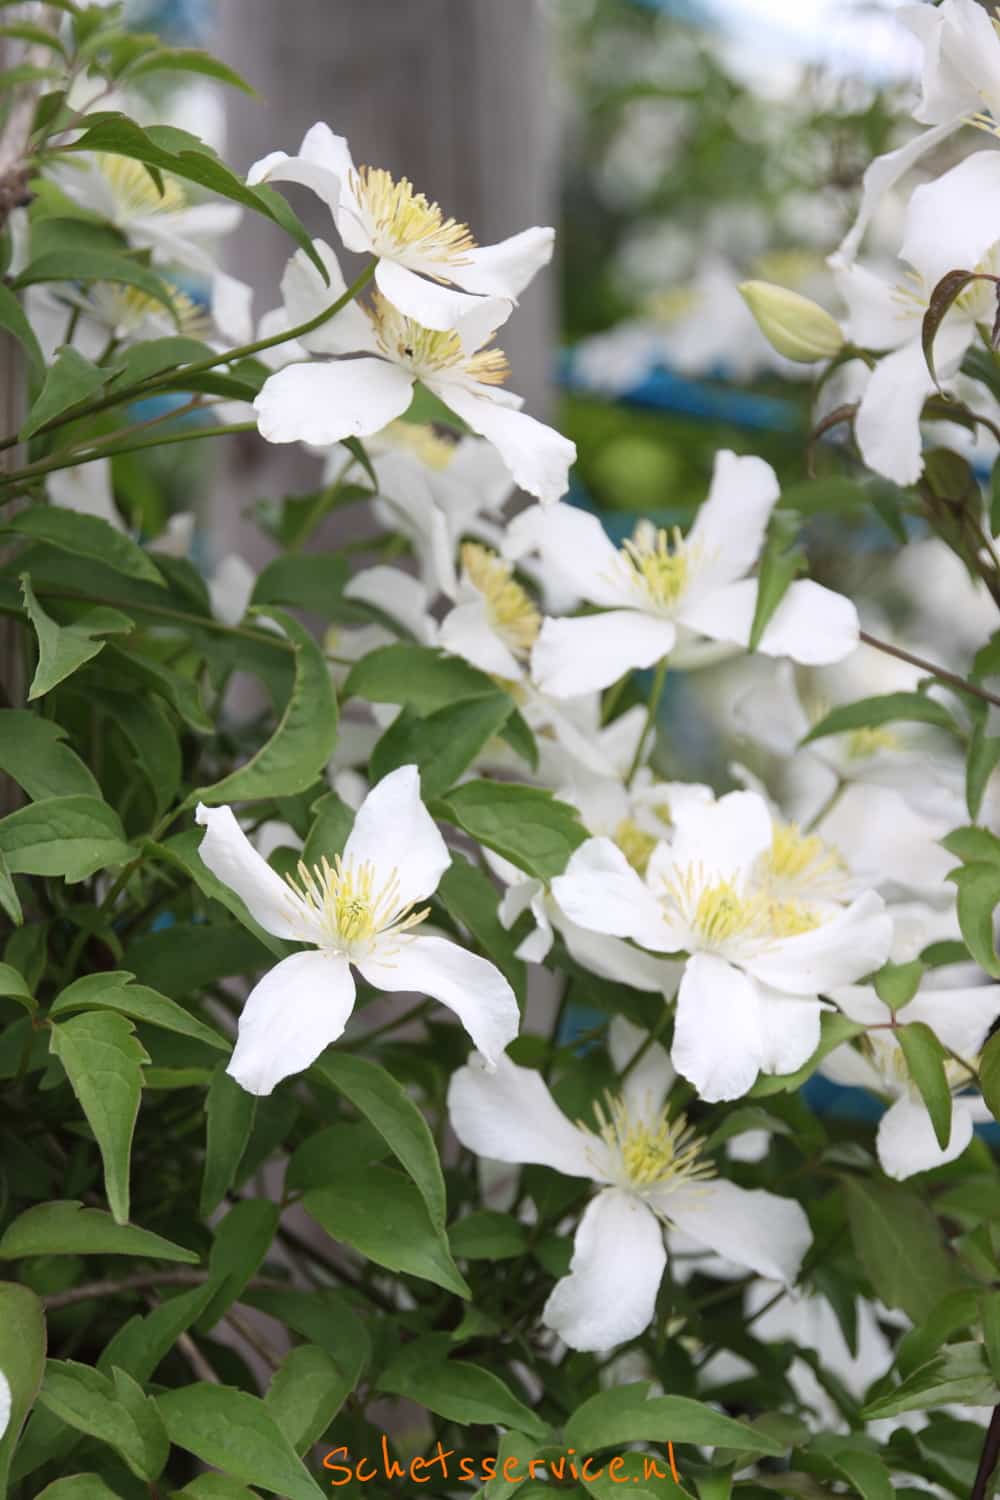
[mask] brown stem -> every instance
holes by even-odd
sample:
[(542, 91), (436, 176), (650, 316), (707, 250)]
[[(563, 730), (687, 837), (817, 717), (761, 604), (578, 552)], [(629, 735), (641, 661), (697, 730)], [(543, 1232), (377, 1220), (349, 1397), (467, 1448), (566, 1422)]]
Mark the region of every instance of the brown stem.
[(903, 649), (881, 640), (862, 630), (859, 637), (863, 642), (882, 652), (923, 670), (929, 675), (959, 691), (978, 698), (983, 701), (1000, 707), (999, 697), (951, 672)]
[[(89, 1300), (96, 1300), (133, 1291), (172, 1286), (196, 1286), (204, 1284), (210, 1278), (207, 1271), (178, 1270), (142, 1272), (118, 1279), (89, 1282), (43, 1297), (42, 1301), (48, 1312)], [(268, 1278), (256, 1278), (249, 1283), (250, 1289), (288, 1290), (288, 1283)]]
[(970, 1500), (985, 1500), (990, 1481), (1000, 1456), (1000, 1404), (994, 1408), (986, 1434), (974, 1483), (970, 1495)]
[(182, 1332), (177, 1339), (177, 1348), (189, 1364), (192, 1371), (201, 1381), (213, 1384), (222, 1384), (220, 1378), (198, 1347), (194, 1340), (188, 1332)]

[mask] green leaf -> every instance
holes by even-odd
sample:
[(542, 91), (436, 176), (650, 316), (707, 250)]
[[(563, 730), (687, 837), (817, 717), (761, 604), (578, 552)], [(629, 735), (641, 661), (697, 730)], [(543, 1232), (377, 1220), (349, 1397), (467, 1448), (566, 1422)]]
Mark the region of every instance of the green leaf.
[(806, 569), (806, 559), (804, 551), (796, 542), (799, 526), (799, 515), (786, 510), (775, 510), (768, 524), (766, 540), (759, 564), (757, 597), (747, 650), (755, 652), (768, 625), (794, 579)]
[(983, 1293), (980, 1300), (981, 1318), (983, 1330), (984, 1347), (994, 1383), (1000, 1386), (1000, 1294), (995, 1290), (990, 1290)]
[(537, 878), (547, 881), (562, 872), (571, 854), (588, 837), (575, 809), (539, 788), (513, 784), (480, 780), (468, 782), (456, 788), (438, 805), (439, 815)]
[(248, 801), (294, 795), (312, 786), (326, 768), (337, 739), (337, 701), (329, 670), (321, 650), (305, 629), (283, 612), (269, 609), (293, 644), (295, 655), (295, 676), (291, 694), (275, 733), (247, 763), (215, 784), (199, 789), (189, 800), (213, 804)]
[(331, 1049), (313, 1065), (310, 1076), (318, 1077), (343, 1093), (380, 1134), (420, 1192), (432, 1223), (443, 1228), (446, 1214), (445, 1186), (437, 1150), (426, 1119), (402, 1086), (383, 1067), (372, 1061)]
[(19, 436), (23, 443), (47, 423), (88, 399), (104, 388), (113, 373), (111, 369), (95, 365), (71, 346), (65, 346), (57, 351), (54, 361), (47, 370), (42, 388), (21, 427)]
[(0, 1437), (0, 1500), (5, 1500), (10, 1462), (22, 1428), (40, 1387), (45, 1364), (46, 1328), (42, 1305), (35, 1293), (25, 1286), (0, 1281), (0, 1370), (10, 1389), (10, 1413), (5, 1432)]
[(318, 865), (324, 856), (332, 862), (335, 855), (342, 852), (354, 823), (354, 813), (342, 800), (336, 792), (330, 791), (317, 799), (311, 809), (314, 821), (303, 846), (302, 860), (309, 868)]
[(175, 47), (171, 48), (160, 48), (146, 55), (125, 70), (122, 76), (132, 80), (138, 77), (165, 70), (172, 73), (189, 72), (207, 76), (236, 88), (250, 95), (255, 95), (255, 90), (235, 71), (203, 50)]
[(73, 750), (65, 744), (66, 730), (58, 723), (29, 710), (1, 709), (0, 714), (0, 770), (13, 778), (33, 801), (53, 797), (79, 795), (100, 798), (100, 789), (90, 770)]
[(74, 251), (49, 251), (36, 258), (14, 279), (13, 286), (18, 289), (45, 282), (79, 282), (96, 281), (133, 286), (162, 305), (176, 321), (176, 312), (170, 289), (159, 276), (137, 260), (122, 254), (85, 248)]
[(191, 1037), (219, 1050), (230, 1051), (230, 1044), (218, 1032), (199, 1020), (174, 1001), (143, 985), (131, 983), (133, 976), (125, 971), (106, 971), (85, 976), (60, 992), (50, 1010), (51, 1017), (77, 1010), (109, 1010), (175, 1033)]
[(54, 547), (71, 555), (79, 562), (87, 560), (97, 562), (124, 576), (165, 587), (163, 578), (150, 556), (130, 538), (99, 517), (79, 513), (49, 505), (35, 505), (5, 520), (2, 527), (5, 531)]
[(245, 1292), (244, 1302), (259, 1309), (322, 1348), (350, 1381), (350, 1389), (354, 1388), (370, 1355), (370, 1339), (366, 1326), (352, 1309), (346, 1293), (326, 1288), (317, 1290), (254, 1288)]
[(284, 605), (307, 610), (328, 618), (340, 607), (344, 587), (350, 575), (347, 559), (342, 555), (331, 552), (312, 555), (282, 555), (270, 562), (257, 577), (251, 602), (257, 606)]
[(949, 877), (957, 886), (957, 915), (962, 936), (973, 958), (993, 977), (1000, 978), (1000, 960), (995, 949), (993, 914), (1000, 901), (1000, 866), (990, 863), (970, 863), (950, 873)]
[(499, 919), (497, 890), (487, 875), (460, 853), (454, 853), (451, 865), (444, 872), (435, 896), (455, 922), (466, 929), (475, 941), (507, 978), (520, 1004), (524, 1003), (526, 979), (524, 962), (516, 956), (514, 941)]
[(129, 1169), (132, 1140), (140, 1102), (143, 1082), (142, 1067), (151, 1060), (135, 1036), (131, 1022), (120, 1014), (85, 1014), (52, 1027), (50, 1035), (50, 1052), (59, 1058), (98, 1143), (103, 1163), (106, 1196), (116, 1223), (127, 1224), (129, 1216)]
[(333, 1237), (390, 1270), (418, 1276), (466, 1299), (471, 1293), (454, 1264), (444, 1229), (431, 1222), (423, 1199), (408, 1178), (387, 1167), (376, 1165), (339, 1175), (334, 1186), (308, 1191), (301, 1202), (308, 1213)]
[(161, 816), (172, 803), (180, 785), (182, 772), (181, 750), (174, 721), (154, 697), (110, 691), (102, 688), (95, 700), (127, 742), (136, 757), (136, 761), (153, 792), (157, 816)]
[(206, 897), (217, 901), (229, 911), (267, 948), (278, 958), (286, 957), (290, 950), (288, 946), (261, 927), (251, 915), (241, 898), (211, 872), (201, 859), (198, 851), (205, 832), (200, 828), (194, 828), (177, 835), (162, 844), (147, 844), (146, 849), (182, 870), (191, 878)]
[(906, 1006), (916, 994), (926, 970), (921, 960), (916, 959), (907, 963), (897, 964), (888, 962), (874, 975), (874, 985), (877, 993), (882, 1002), (895, 1012)]
[(760, 1074), (748, 1096), (753, 1099), (765, 1097), (778, 1093), (795, 1091), (812, 1075), (825, 1057), (838, 1046), (861, 1034), (865, 1029), (864, 1025), (853, 1021), (840, 1013), (824, 1012), (820, 1017), (821, 1041), (816, 1050), (803, 1066), (794, 1073), (787, 1075)]
[(895, 1363), (901, 1377), (906, 1377), (936, 1355), (942, 1346), (951, 1340), (955, 1333), (970, 1328), (975, 1324), (980, 1309), (976, 1289), (969, 1287), (949, 1293), (937, 1302), (927, 1317), (903, 1335), (896, 1349)]
[(446, 1358), (451, 1344), (447, 1334), (430, 1334), (407, 1345), (382, 1369), (376, 1388), (385, 1393), (409, 1398), (439, 1415), (463, 1425), (487, 1424), (511, 1427), (531, 1438), (542, 1441), (548, 1434), (548, 1426), (540, 1417), (516, 1398), (505, 1383), (494, 1373), (467, 1361)]
[(58, 625), (38, 604), (26, 573), (21, 579), (21, 589), (26, 611), (35, 630), (38, 644), (38, 662), (28, 693), (28, 700), (32, 701), (44, 695), (101, 652), (106, 643), (99, 636), (131, 632), (134, 623), (125, 615), (116, 610), (104, 607), (89, 609), (72, 624), (64, 627)]
[(153, 1481), (162, 1471), (169, 1452), (168, 1438), (155, 1404), (132, 1378), (120, 1370), (115, 1370), (111, 1378), (86, 1365), (71, 1361), (49, 1360), (39, 1398), (44, 1405), (69, 1426), (110, 1445), (138, 1478)]
[(981, 1055), (979, 1065), (979, 1083), (985, 1101), (995, 1119), (1000, 1120), (1000, 1032), (988, 1038)]
[(930, 1027), (923, 1022), (917, 1021), (898, 1027), (895, 1034), (906, 1060), (910, 1076), (917, 1086), (930, 1116), (936, 1139), (942, 1150), (947, 1148), (951, 1136), (952, 1122), (952, 1097), (945, 1070), (947, 1053)]
[(311, 1477), (262, 1400), (236, 1389), (221, 1385), (196, 1383), (162, 1394), (156, 1399), (172, 1443), (236, 1479), (270, 1491), (286, 1500), (319, 1500), (324, 1493)]
[(648, 1382), (637, 1382), (602, 1392), (588, 1399), (572, 1413), (564, 1427), (566, 1442), (583, 1455), (633, 1442), (681, 1442), (778, 1456), (785, 1452), (786, 1445), (753, 1427), (717, 1412), (704, 1403), (684, 1397), (668, 1395), (647, 1399)]
[(416, 645), (399, 644), (382, 647), (368, 654), (353, 666), (343, 686), (343, 699), (357, 697), (373, 702), (386, 702), (399, 705), (424, 715), (465, 699), (488, 697), (496, 691), (496, 685), (489, 676), (460, 659), (431, 648)]
[(104, 1211), (83, 1207), (79, 1202), (67, 1200), (42, 1204), (27, 1210), (9, 1225), (0, 1241), (0, 1259), (16, 1259), (26, 1256), (62, 1254), (115, 1254), (196, 1264), (199, 1258), (196, 1254), (153, 1233), (131, 1225), (119, 1225)]
[(895, 1416), (910, 1410), (922, 1411), (951, 1403), (994, 1406), (1000, 1399), (1000, 1391), (991, 1372), (983, 1345), (976, 1342), (966, 1342), (951, 1346), (912, 1373), (895, 1388), (878, 1396), (863, 1409), (862, 1416), (866, 1421)]
[(1000, 737), (987, 734), (987, 719), (985, 714), (976, 718), (969, 740), (966, 758), (966, 776), (965, 780), (966, 802), (970, 817), (978, 817), (986, 789), (993, 772), (1000, 761)]
[(510, 1258), (524, 1253), (527, 1247), (527, 1232), (511, 1215), (482, 1209), (460, 1219), (453, 1225), (449, 1235), (452, 1252), (457, 1257), (472, 1260), (478, 1259), (495, 1260)]
[(895, 1494), (889, 1471), (883, 1463), (872, 1454), (858, 1451), (845, 1450), (832, 1460), (836, 1467), (864, 1500), (892, 1500)]
[(37, 1004), (24, 978), (20, 972), (7, 963), (0, 962), (0, 996), (14, 999), (24, 1006), (29, 1012), (34, 1012), (37, 1008)]
[(978, 826), (966, 826), (954, 830), (939, 841), (943, 847), (965, 863), (992, 863), (1000, 867), (1000, 839), (986, 829)]
[(233, 1303), (238, 1299), (270, 1248), (280, 1217), (280, 1206), (265, 1199), (244, 1199), (233, 1205), (217, 1227), (209, 1261), (210, 1279), (214, 1294), (199, 1321), (201, 1328), (206, 1332), (214, 1326)]
[(582, 1459), (578, 1461), (583, 1489), (597, 1500), (616, 1500), (622, 1493), (621, 1486), (627, 1485), (629, 1494), (637, 1500), (683, 1500), (685, 1493), (673, 1480), (669, 1458), (666, 1454), (627, 1452), (601, 1462), (591, 1461), (584, 1470)]
[(945, 1250), (938, 1221), (917, 1195), (894, 1183), (847, 1178), (843, 1184), (852, 1236), (858, 1255), (878, 1297), (889, 1306), (902, 1309), (917, 1323), (927, 1315), (946, 1293), (961, 1288), (961, 1275), (955, 1261)]
[(325, 1432), (353, 1387), (330, 1355), (316, 1345), (306, 1344), (292, 1349), (274, 1374), (265, 1396), (265, 1405), (295, 1451), (302, 1456)]
[(375, 782), (402, 765), (415, 764), (420, 769), (422, 792), (425, 800), (442, 794), (455, 783), (483, 748), (503, 727), (514, 711), (514, 700), (504, 691), (494, 691), (487, 697), (466, 699), (439, 709), (423, 717), (405, 709), (384, 732), (373, 749), (370, 765), (371, 778)]
[(254, 1119), (256, 1102), (255, 1097), (244, 1090), (227, 1073), (221, 1063), (214, 1073), (205, 1104), (207, 1126), (206, 1151), (200, 1199), (200, 1213), (206, 1218), (212, 1214), (222, 1201), (234, 1180), (249, 1139)]
[(0, 850), (0, 906), (7, 914), (16, 927), (21, 927), (24, 921), (22, 908), (5, 855)]
[(39, 1493), (38, 1500), (121, 1500), (120, 1496), (109, 1488), (99, 1476), (91, 1473), (74, 1475), (67, 1478), (57, 1480)]
[(848, 732), (858, 729), (876, 727), (889, 722), (921, 722), (943, 728), (958, 736), (960, 732), (952, 715), (936, 700), (918, 692), (897, 692), (869, 698), (835, 708), (812, 727), (800, 743), (807, 744), (829, 735)]
[(207, 1283), (172, 1297), (144, 1316), (135, 1315), (120, 1327), (100, 1356), (99, 1367), (106, 1374), (116, 1365), (142, 1384), (149, 1381), (162, 1361), (175, 1345), (179, 1337), (191, 1327), (204, 1310), (213, 1293)]
[(42, 381), (45, 369), (45, 358), (31, 325), (25, 314), (17, 297), (6, 285), (0, 282), (0, 327), (15, 338), (22, 347), (28, 362), (32, 383)]
[(82, 796), (46, 798), (19, 809), (0, 820), (0, 852), (5, 856), (10, 873), (61, 877), (71, 883), (81, 880), (108, 866), (125, 863), (131, 855), (118, 816), (111, 807), (95, 798)]
[(109, 642), (103, 662), (114, 675), (119, 684), (133, 680), (163, 697), (188, 725), (199, 733), (212, 733), (216, 729), (204, 707), (197, 681), (157, 662), (153, 657), (133, 644), (128, 652)]
[(176, 1494), (186, 1500), (258, 1500), (257, 1494), (234, 1480), (216, 1471), (202, 1473)]

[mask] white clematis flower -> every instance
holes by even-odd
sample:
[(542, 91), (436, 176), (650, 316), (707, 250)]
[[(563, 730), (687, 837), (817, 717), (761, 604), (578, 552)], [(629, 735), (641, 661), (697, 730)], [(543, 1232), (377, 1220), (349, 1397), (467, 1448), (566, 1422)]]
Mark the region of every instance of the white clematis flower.
[(308, 1067), (341, 1034), (353, 1010), (355, 995), (352, 966), (375, 988), (388, 992), (413, 991), (433, 996), (454, 1011), (492, 1067), (518, 1031), (518, 1008), (509, 984), (491, 963), (440, 937), (421, 937), (414, 930), (427, 914), (413, 907), (433, 893), (452, 857), (420, 798), (418, 769), (405, 765), (385, 777), (364, 799), (341, 857), (311, 869), (299, 864), (298, 879), (282, 880), (250, 845), (229, 807), (197, 807), (196, 820), (207, 829), (198, 852), (209, 870), (239, 895), (256, 921), (275, 936), (313, 946), (279, 962), (251, 991), (240, 1017), (238, 1039), (227, 1071), (250, 1093), (267, 1096), (281, 1080)]
[(307, 132), (296, 156), (274, 152), (254, 164), (247, 175), (248, 184), (285, 181), (307, 186), (328, 205), (345, 249), (378, 257), (375, 278), (380, 291), (405, 316), (432, 330), (447, 331), (485, 295), (504, 298), (513, 303), (539, 270), (551, 260), (555, 234), (552, 228), (533, 227), (492, 246), (478, 247), (467, 225), (445, 217), (439, 205), (417, 191), (406, 177), (396, 181), (387, 170), (367, 166), (355, 167), (346, 138), (335, 135), (328, 125), (319, 122)]
[(12, 1395), (10, 1385), (4, 1373), (0, 1370), (0, 1439), (1, 1441), (9, 1425), (12, 1407)]
[[(944, 1148), (939, 1145), (925, 1103), (910, 1076), (902, 1049), (894, 1036), (894, 1015), (870, 986), (850, 986), (832, 993), (841, 1010), (851, 1019), (871, 1028), (858, 1043), (839, 1046), (824, 1059), (819, 1071), (842, 1085), (866, 1088), (893, 1101), (879, 1123), (875, 1141), (879, 1160), (885, 1174), (899, 1180), (957, 1159), (969, 1144), (975, 1123), (993, 1119), (981, 1095), (964, 1093), (974, 1081), (969, 1071), (952, 1058), (945, 1062), (945, 1071), (954, 1092), (950, 1140)], [(938, 988), (928, 975), (912, 1000), (898, 1012), (898, 1023), (924, 1022), (950, 1051), (971, 1064), (982, 1049), (990, 1029), (1000, 1015), (1000, 985), (993, 984)]]
[(753, 792), (734, 792), (711, 804), (689, 799), (674, 808), (675, 833), (671, 844), (657, 846), (641, 879), (617, 846), (604, 837), (587, 841), (574, 852), (563, 875), (552, 882), (553, 895), (572, 920), (595, 931), (630, 939), (655, 952), (689, 954), (678, 993), (672, 1062), (708, 1101), (734, 1099), (746, 1093), (760, 1072), (789, 1073), (804, 1064), (820, 1040), (821, 993), (879, 969), (889, 952), (893, 928), (881, 898), (870, 890), (846, 907), (829, 898), (830, 858), (822, 842), (791, 827), (776, 831), (765, 800)]
[[(669, 1119), (664, 1100), (674, 1075), (663, 1050), (655, 1042), (624, 1080), (620, 1094), (595, 1107), (597, 1129), (571, 1123), (556, 1104), (539, 1073), (503, 1059), (491, 1075), (476, 1056), (453, 1076), (447, 1095), (451, 1122), (458, 1139), (468, 1148), (496, 1161), (540, 1164), (596, 1184), (600, 1189), (585, 1211), (576, 1230), (570, 1273), (553, 1288), (541, 1320), (572, 1348), (587, 1351), (606, 1350), (638, 1336), (650, 1324), (666, 1260), (663, 1231), (679, 1230), (692, 1240), (764, 1276), (791, 1284), (812, 1239), (805, 1213), (798, 1203), (761, 1190), (747, 1191), (714, 1176), (713, 1166), (703, 1158), (701, 1143), (682, 1117)], [(608, 1044), (617, 1067), (621, 1071), (644, 1038), (618, 1017), (612, 1024)]]
[[(855, 435), (868, 467), (902, 485), (914, 483), (923, 471), (920, 418), (924, 401), (937, 389), (922, 348), (922, 323), (935, 287), (947, 272), (959, 269), (995, 272), (1000, 265), (998, 223), (994, 206), (1000, 186), (1000, 158), (993, 150), (973, 154), (936, 180), (916, 189), (907, 208), (900, 258), (910, 269), (896, 286), (856, 263), (835, 271), (838, 287), (848, 307), (847, 337), (861, 347), (887, 351), (866, 382), (855, 420)], [(939, 381), (954, 377), (981, 324), (991, 327), (997, 304), (993, 282), (973, 282), (949, 308), (934, 340), (934, 361)]]
[[(532, 653), (532, 674), (539, 688), (556, 697), (567, 698), (607, 687), (629, 669), (648, 668), (669, 655), (683, 667), (686, 653), (693, 664), (705, 639), (723, 644), (723, 654), (748, 644), (757, 600), (758, 581), (748, 575), (760, 552), (768, 517), (780, 493), (776, 475), (762, 459), (718, 452), (710, 492), (686, 537), (641, 522), (632, 540), (618, 550), (594, 516), (567, 504), (525, 511), (511, 525), (505, 550), (512, 558), (537, 549), (546, 567), (579, 597), (603, 608), (601, 614), (546, 620)], [(759, 648), (764, 654), (813, 663), (841, 660), (857, 646), (859, 626), (853, 603), (807, 579), (791, 584), (763, 633)]]
[[(378, 290), (369, 305), (353, 302), (301, 340), (309, 352), (335, 358), (287, 366), (266, 381), (254, 403), (262, 436), (274, 443), (299, 441), (325, 447), (351, 436), (364, 437), (380, 431), (409, 407), (415, 382), (420, 380), (474, 432), (487, 439), (499, 453), (514, 481), (545, 502), (564, 494), (576, 452), (573, 443), (521, 411), (521, 398), (501, 388), (510, 370), (502, 351), (485, 347), (513, 309), (509, 299), (480, 297), (446, 331), (434, 330), (406, 316)], [(315, 246), (327, 269), (328, 285), (302, 250), (292, 257), (281, 285), (291, 327), (306, 322), (328, 308), (347, 288), (331, 247), (317, 240)]]

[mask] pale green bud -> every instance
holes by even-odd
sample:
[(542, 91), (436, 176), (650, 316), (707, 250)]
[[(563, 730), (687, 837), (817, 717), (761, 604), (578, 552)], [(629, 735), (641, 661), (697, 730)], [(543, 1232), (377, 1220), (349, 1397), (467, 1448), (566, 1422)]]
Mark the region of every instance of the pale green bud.
[(739, 290), (762, 332), (777, 352), (796, 362), (812, 363), (834, 357), (844, 345), (844, 336), (836, 320), (817, 303), (795, 292), (768, 282), (752, 280), (740, 284)]

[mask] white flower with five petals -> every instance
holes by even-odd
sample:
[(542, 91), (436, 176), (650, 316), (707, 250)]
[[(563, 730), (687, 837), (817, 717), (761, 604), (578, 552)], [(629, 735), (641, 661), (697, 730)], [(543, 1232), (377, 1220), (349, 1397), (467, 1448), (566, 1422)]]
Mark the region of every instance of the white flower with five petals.
[[(666, 1260), (664, 1232), (680, 1231), (698, 1244), (762, 1275), (792, 1284), (812, 1239), (806, 1215), (798, 1203), (761, 1190), (747, 1191), (715, 1176), (698, 1139), (681, 1116), (671, 1118), (664, 1105), (674, 1075), (663, 1049), (654, 1042), (623, 1080), (620, 1093), (595, 1107), (597, 1129), (572, 1123), (557, 1106), (540, 1074), (504, 1059), (491, 1075), (476, 1056), (453, 1076), (447, 1097), (452, 1127), (463, 1145), (494, 1161), (544, 1165), (566, 1175), (592, 1181), (600, 1188), (579, 1220), (569, 1274), (557, 1283), (543, 1310), (542, 1321), (574, 1350), (605, 1350), (638, 1336), (650, 1324)], [(623, 1070), (646, 1038), (628, 1023), (616, 1017), (610, 1029), (609, 1048), (618, 1072)]]
[(417, 992), (433, 996), (454, 1011), (491, 1067), (518, 1031), (518, 1006), (509, 984), (490, 962), (441, 937), (419, 935), (414, 930), (428, 914), (413, 907), (432, 894), (452, 857), (420, 798), (417, 767), (404, 766), (384, 777), (363, 801), (341, 857), (311, 869), (300, 863), (297, 879), (283, 880), (250, 845), (230, 808), (199, 805), (195, 818), (207, 829), (198, 852), (207, 868), (241, 898), (256, 921), (276, 937), (310, 945), (309, 949), (282, 960), (252, 989), (241, 1014), (236, 1046), (227, 1071), (251, 1094), (268, 1095), (281, 1080), (308, 1067), (341, 1034), (354, 1008), (353, 966), (372, 987), (389, 992)]
[(880, 896), (868, 890), (846, 907), (829, 898), (822, 885), (826, 855), (820, 843), (789, 828), (778, 836), (765, 800), (754, 792), (733, 792), (711, 804), (688, 798), (674, 809), (675, 832), (671, 844), (656, 847), (643, 880), (614, 843), (604, 837), (587, 841), (573, 853), (564, 874), (552, 882), (553, 895), (572, 921), (593, 930), (632, 940), (654, 952), (688, 954), (678, 993), (672, 1062), (707, 1101), (728, 1100), (745, 1094), (760, 1072), (788, 1073), (803, 1065), (820, 1040), (821, 994), (878, 969), (888, 956), (893, 927)]
[[(537, 549), (547, 570), (581, 598), (601, 607), (601, 614), (546, 620), (532, 653), (532, 674), (540, 689), (563, 699), (607, 687), (629, 669), (649, 667), (669, 655), (680, 667), (702, 660), (706, 637), (714, 658), (748, 644), (757, 601), (758, 581), (748, 575), (761, 549), (769, 515), (780, 494), (776, 475), (762, 459), (718, 452), (711, 489), (687, 537), (640, 523), (632, 540), (617, 550), (596, 517), (567, 504), (523, 512), (510, 526), (505, 550), (512, 558)], [(841, 660), (858, 645), (858, 624), (855, 608), (847, 599), (807, 579), (792, 583), (766, 626), (758, 648), (766, 654), (813, 663)]]
[[(288, 365), (265, 382), (254, 403), (261, 435), (273, 443), (300, 442), (326, 447), (351, 436), (364, 437), (380, 431), (408, 409), (418, 379), (470, 428), (493, 444), (516, 483), (545, 502), (564, 494), (576, 452), (573, 443), (520, 410), (523, 399), (502, 388), (510, 369), (502, 351), (485, 347), (513, 310), (510, 300), (478, 296), (447, 330), (434, 330), (405, 315), (377, 289), (369, 305), (353, 302), (300, 341), (311, 354), (333, 357)], [(337, 260), (328, 244), (314, 242), (330, 278), (327, 284), (302, 250), (291, 258), (281, 285), (290, 326), (305, 323), (330, 307), (347, 288)]]
[(328, 125), (319, 122), (307, 132), (295, 157), (276, 151), (255, 163), (248, 174), (248, 184), (294, 182), (309, 188), (327, 205), (346, 250), (378, 257), (375, 279), (381, 293), (405, 315), (432, 330), (447, 331), (485, 295), (514, 302), (537, 272), (551, 260), (555, 230), (535, 226), (493, 246), (479, 247), (466, 224), (445, 217), (438, 204), (430, 201), (405, 178), (395, 179), (385, 169), (354, 165), (346, 138), (335, 135)]

